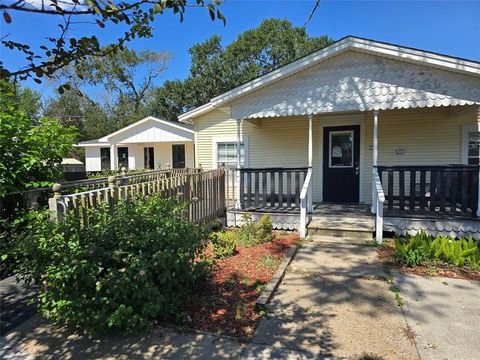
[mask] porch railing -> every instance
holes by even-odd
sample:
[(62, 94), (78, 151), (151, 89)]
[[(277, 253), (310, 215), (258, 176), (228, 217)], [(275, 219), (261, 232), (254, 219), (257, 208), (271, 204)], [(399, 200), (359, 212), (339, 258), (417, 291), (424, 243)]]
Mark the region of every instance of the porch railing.
[(312, 213), (313, 209), (312, 196), (312, 168), (309, 168), (304, 182), (300, 196), (300, 218), (299, 231), (301, 240), (306, 238), (307, 227), (308, 223), (307, 218), (307, 213)]
[(436, 213), (442, 213), (455, 216), (475, 217), (478, 205), (478, 194), (479, 166), (469, 165), (446, 165), (442, 166), (377, 166), (379, 178), (386, 195), (386, 209), (390, 215), (400, 214), (405, 215), (432, 215)]
[(373, 167), (372, 174), (372, 192), (373, 196), (372, 207), (372, 212), (375, 213), (375, 240), (379, 245), (383, 240), (383, 205), (385, 201), (385, 197), (378, 171), (376, 167)]
[(300, 167), (298, 168), (248, 168), (240, 169), (239, 190), (240, 207), (244, 210), (267, 209), (270, 211), (300, 210), (300, 199), (302, 187), (307, 176), (308, 168)]

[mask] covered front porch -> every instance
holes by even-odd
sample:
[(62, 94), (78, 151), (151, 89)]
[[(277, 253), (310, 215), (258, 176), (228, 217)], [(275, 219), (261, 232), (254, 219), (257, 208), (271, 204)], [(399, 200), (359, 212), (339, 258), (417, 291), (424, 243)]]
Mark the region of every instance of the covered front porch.
[[(229, 182), (231, 196), (228, 212), (231, 226), (240, 223), (243, 212), (255, 216), (268, 212), (278, 224), (277, 228), (298, 229), (305, 238), (310, 223), (321, 218), (336, 216), (351, 219), (354, 213), (372, 221), (377, 241), (381, 241), (383, 230), (401, 232), (415, 228), (445, 228), (450, 235), (452, 228), (468, 233), (480, 231), (479, 212), (479, 166), (462, 162), (464, 143), (460, 140), (463, 129), (477, 126), (474, 107), (454, 107), (447, 112), (443, 109), (379, 111), (275, 118), (237, 121), (237, 150), (245, 146), (245, 163), (237, 162), (237, 168), (231, 171)], [(434, 144), (443, 141), (435, 148), (426, 149), (426, 145)], [(272, 166), (254, 166), (265, 164), (267, 158)], [(280, 166), (295, 163), (302, 166)], [(437, 124), (437, 129), (430, 127)]]

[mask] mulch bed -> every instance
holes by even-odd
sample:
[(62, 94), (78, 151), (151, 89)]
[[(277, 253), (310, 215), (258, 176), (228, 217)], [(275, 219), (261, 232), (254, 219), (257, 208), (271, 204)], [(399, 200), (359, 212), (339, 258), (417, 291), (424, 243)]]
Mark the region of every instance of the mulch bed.
[(237, 254), (217, 262), (214, 267), (212, 279), (199, 296), (198, 301), (188, 311), (188, 321), (186, 325), (195, 329), (205, 331), (245, 338), (253, 334), (261, 315), (254, 308), (255, 303), (264, 287), (271, 279), (292, 244), (299, 241), (298, 235), (294, 233), (288, 234), (277, 233), (273, 241), (262, 245), (247, 247), (237, 247)]
[(456, 267), (452, 265), (432, 262), (432, 263), (424, 265), (419, 265), (415, 267), (410, 267), (404, 264), (402, 264), (395, 254), (395, 245), (393, 241), (390, 241), (383, 244), (377, 248), (377, 252), (379, 261), (382, 265), (386, 265), (397, 271), (404, 273), (409, 273), (422, 276), (439, 277), (443, 277), (461, 279), (480, 281), (480, 271), (476, 270), (472, 270), (462, 267)]

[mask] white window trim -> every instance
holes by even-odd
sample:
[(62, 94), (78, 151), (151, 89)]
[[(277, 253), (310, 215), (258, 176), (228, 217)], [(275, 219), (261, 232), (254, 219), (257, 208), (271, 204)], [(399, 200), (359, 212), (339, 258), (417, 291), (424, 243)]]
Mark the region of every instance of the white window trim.
[[(339, 130), (337, 131), (329, 131), (329, 168), (335, 168), (333, 169), (344, 168), (353, 168), (354, 166), (355, 149), (354, 132), (353, 130)], [(345, 165), (337, 166), (332, 166), (331, 160), (332, 156), (331, 152), (332, 148), (332, 133), (333, 135), (338, 134), (351, 134), (352, 138), (352, 165), (350, 166), (343, 166)]]
[[(216, 137), (212, 139), (212, 162), (213, 160), (212, 166), (213, 170), (218, 168), (218, 143), (237, 143), (237, 137)], [(249, 157), (249, 141), (248, 136), (240, 136), (240, 142), (244, 144), (244, 166), (245, 168), (249, 167), (250, 160)]]
[(462, 132), (461, 153), (461, 160), (462, 164), (468, 164), (468, 134), (471, 132), (479, 132), (480, 130), (480, 124), (476, 124), (478, 125), (466, 125), (462, 126)]

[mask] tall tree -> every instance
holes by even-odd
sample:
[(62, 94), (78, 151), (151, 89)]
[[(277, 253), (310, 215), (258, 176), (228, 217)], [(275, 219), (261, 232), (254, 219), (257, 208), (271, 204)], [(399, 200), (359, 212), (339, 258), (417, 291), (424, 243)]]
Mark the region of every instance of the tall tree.
[(40, 93), (27, 87), (20, 87), (17, 83), (12, 85), (15, 96), (15, 104), (18, 110), (23, 111), (30, 120), (37, 121), (40, 115), (41, 110), (42, 106)]
[(266, 19), (258, 27), (244, 32), (233, 42), (224, 48), (221, 44), (221, 38), (216, 35), (202, 43), (196, 44), (189, 49), (191, 60), (190, 75), (183, 81), (178, 80), (165, 82), (162, 87), (156, 89), (148, 106), (149, 114), (175, 121), (180, 113), (184, 112), (208, 102), (212, 97), (229, 90), (241, 84), (263, 75), (286, 64), (334, 42), (327, 36), (313, 37), (309, 36), (304, 27), (293, 27), (290, 21), (277, 19)]

